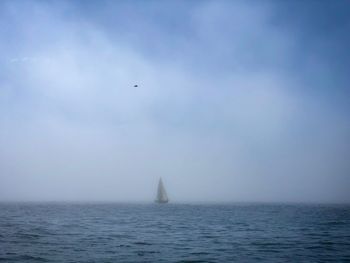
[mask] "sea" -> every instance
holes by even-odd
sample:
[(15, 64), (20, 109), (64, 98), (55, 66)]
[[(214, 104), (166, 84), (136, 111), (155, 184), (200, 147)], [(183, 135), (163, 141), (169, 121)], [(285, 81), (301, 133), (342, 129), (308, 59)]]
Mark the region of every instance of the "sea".
[(233, 204), (148, 204), (95, 203), (0, 203), (0, 262), (208, 262), (350, 262), (350, 205), (270, 204), (237, 203)]

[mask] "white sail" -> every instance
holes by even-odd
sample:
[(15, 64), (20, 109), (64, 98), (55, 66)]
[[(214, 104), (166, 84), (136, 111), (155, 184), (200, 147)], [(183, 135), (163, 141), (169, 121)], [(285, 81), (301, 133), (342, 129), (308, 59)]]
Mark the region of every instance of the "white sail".
[(156, 202), (161, 203), (167, 203), (169, 201), (168, 198), (166, 191), (164, 187), (164, 185), (161, 178), (160, 179), (158, 184), (158, 188)]

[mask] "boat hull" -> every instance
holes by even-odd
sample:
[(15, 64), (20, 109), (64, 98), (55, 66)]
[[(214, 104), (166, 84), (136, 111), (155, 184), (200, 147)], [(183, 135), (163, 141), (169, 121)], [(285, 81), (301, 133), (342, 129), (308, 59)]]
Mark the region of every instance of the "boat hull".
[(162, 201), (156, 200), (155, 203), (161, 204), (165, 204), (169, 202), (168, 200), (164, 201)]

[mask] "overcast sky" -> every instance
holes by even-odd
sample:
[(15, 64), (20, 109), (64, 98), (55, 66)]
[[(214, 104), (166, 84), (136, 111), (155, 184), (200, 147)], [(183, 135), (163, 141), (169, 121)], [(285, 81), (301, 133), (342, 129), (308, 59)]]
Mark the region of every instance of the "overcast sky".
[(39, 200), (114, 201), (154, 201), (158, 179), (162, 177), (171, 201), (183, 202), (236, 201), (350, 202), (350, 1), (87, 1), (29, 1), (0, 1), (0, 200), (35, 201)]

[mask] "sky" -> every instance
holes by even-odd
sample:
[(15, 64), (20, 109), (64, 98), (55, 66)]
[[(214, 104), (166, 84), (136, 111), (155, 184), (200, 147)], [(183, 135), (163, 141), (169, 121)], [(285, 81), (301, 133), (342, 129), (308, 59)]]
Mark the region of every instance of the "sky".
[(80, 201), (153, 202), (158, 181), (162, 177), (171, 202), (291, 202), (350, 203), (350, 197), (350, 51), (350, 1), (344, 1), (153, 1), (0, 1), (0, 201)]

